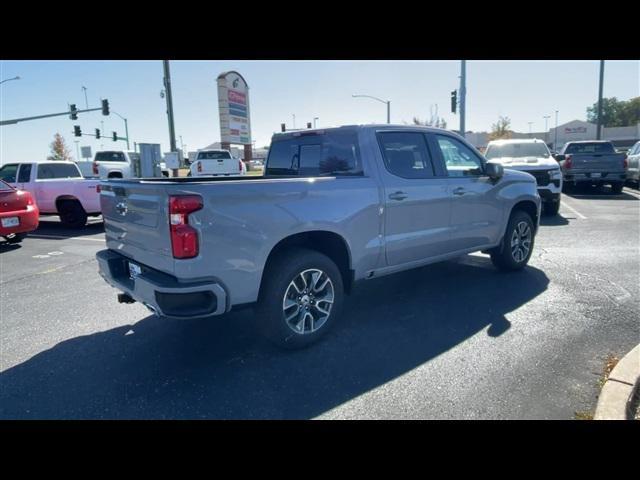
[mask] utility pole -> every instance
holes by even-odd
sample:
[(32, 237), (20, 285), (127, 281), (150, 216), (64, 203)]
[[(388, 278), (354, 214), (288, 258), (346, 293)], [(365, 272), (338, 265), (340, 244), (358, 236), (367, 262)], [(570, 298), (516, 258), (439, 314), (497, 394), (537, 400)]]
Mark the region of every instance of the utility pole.
[(598, 108), (597, 121), (597, 140), (601, 140), (602, 120), (602, 107), (603, 91), (604, 69), (604, 60), (601, 60), (600, 63), (599, 91), (598, 99), (598, 103), (597, 110)]
[(319, 120), (319, 117), (314, 117), (313, 122), (314, 126), (314, 130), (316, 127), (316, 121)]
[(465, 127), (465, 119), (466, 97), (466, 60), (462, 60), (461, 63), (460, 89), (460, 134), (464, 139), (466, 130)]
[(528, 122), (529, 128), (529, 137), (531, 137), (532, 130), (532, 126), (531, 128), (533, 122)]
[(295, 123), (295, 116), (296, 118), (295, 114), (292, 114), (293, 120), (293, 129), (295, 129), (296, 128)]
[(80, 159), (79, 142), (78, 140), (74, 140), (74, 142), (76, 145), (77, 157), (77, 161), (81, 160)]
[[(175, 130), (174, 124), (172, 100), (171, 85), (169, 62), (168, 60), (163, 60), (164, 74), (164, 84), (166, 93), (167, 111), (169, 125), (170, 143), (170, 151), (175, 153), (176, 149)], [(176, 177), (178, 176), (178, 169), (173, 169), (173, 176)]]

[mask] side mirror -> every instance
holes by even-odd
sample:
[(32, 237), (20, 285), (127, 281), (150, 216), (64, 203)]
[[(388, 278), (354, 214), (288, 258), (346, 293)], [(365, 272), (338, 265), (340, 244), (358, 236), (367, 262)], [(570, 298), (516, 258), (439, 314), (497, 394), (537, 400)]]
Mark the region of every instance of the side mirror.
[(485, 173), (493, 180), (497, 180), (501, 178), (504, 174), (504, 169), (502, 165), (497, 163), (492, 163), (490, 162), (486, 164)]

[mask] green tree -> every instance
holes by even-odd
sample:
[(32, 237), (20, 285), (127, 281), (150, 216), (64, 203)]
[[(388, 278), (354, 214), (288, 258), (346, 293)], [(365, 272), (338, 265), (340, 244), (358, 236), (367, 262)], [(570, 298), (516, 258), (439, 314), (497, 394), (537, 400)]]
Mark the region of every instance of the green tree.
[[(620, 101), (615, 97), (603, 98), (602, 105), (602, 126), (609, 127), (632, 126), (640, 122), (640, 97), (636, 97), (626, 101)], [(598, 105), (596, 101), (591, 107), (587, 107), (587, 121), (591, 123), (597, 124)]]
[(57, 132), (54, 136), (54, 141), (50, 145), (51, 152), (47, 159), (47, 160), (64, 161), (71, 161), (72, 159), (71, 153), (65, 142), (64, 138)]
[(511, 138), (513, 132), (510, 129), (510, 119), (507, 117), (500, 116), (497, 122), (491, 125), (492, 130), (489, 135), (489, 140), (506, 139)]

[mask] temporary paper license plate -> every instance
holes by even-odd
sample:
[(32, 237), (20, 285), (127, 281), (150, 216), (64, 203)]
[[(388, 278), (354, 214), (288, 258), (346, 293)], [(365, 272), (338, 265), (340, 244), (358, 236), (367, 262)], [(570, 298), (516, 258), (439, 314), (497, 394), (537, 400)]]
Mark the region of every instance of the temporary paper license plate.
[(2, 226), (5, 227), (11, 227), (18, 226), (19, 224), (19, 218), (17, 217), (6, 217), (8, 218), (3, 218), (1, 221)]

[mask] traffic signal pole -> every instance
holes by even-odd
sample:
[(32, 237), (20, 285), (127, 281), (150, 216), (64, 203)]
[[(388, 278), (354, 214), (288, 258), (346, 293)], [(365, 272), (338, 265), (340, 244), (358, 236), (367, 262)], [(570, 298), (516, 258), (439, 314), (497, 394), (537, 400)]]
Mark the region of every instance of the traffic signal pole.
[(466, 133), (465, 124), (465, 118), (466, 96), (466, 60), (462, 60), (461, 63), (460, 91), (460, 133), (462, 137), (465, 137), (465, 131)]
[[(31, 117), (17, 118), (19, 119), (6, 120), (0, 121), (0, 126), (12, 124), (16, 124), (22, 122), (39, 119), (52, 117), (59, 116), (65, 116), (70, 115), (73, 111), (66, 111), (66, 112), (50, 114), (35, 116)], [(95, 109), (75, 110), (75, 113), (81, 113), (97, 111), (102, 110), (102, 108), (93, 108)]]

